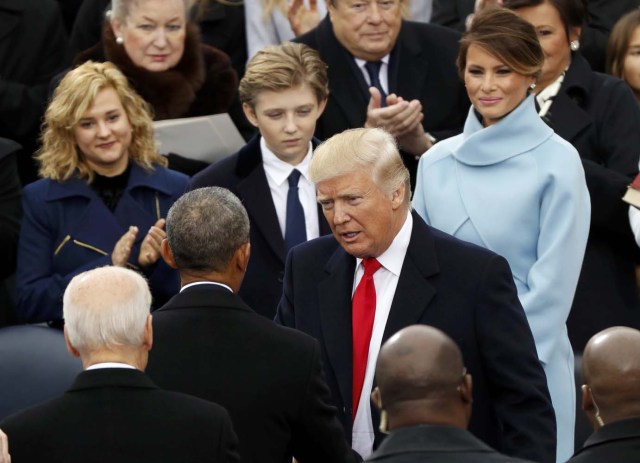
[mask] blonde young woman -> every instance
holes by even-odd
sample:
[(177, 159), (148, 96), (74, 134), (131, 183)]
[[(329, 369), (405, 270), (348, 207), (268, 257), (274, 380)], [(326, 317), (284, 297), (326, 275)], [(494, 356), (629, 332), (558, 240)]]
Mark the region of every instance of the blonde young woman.
[(28, 322), (59, 321), (62, 317), (61, 295), (74, 275), (89, 269), (106, 265), (128, 266), (142, 272), (149, 280), (156, 305), (160, 305), (179, 290), (178, 275), (160, 259), (160, 244), (165, 236), (163, 218), (171, 205), (185, 190), (187, 176), (164, 168), (168, 161), (157, 152), (148, 105), (130, 87), (125, 76), (111, 63), (87, 62), (67, 74), (60, 83), (46, 112), (42, 137), (42, 146), (37, 155), (42, 179), (27, 186), (23, 196), (24, 218), (19, 239), (17, 278), (18, 304), (19, 315)]

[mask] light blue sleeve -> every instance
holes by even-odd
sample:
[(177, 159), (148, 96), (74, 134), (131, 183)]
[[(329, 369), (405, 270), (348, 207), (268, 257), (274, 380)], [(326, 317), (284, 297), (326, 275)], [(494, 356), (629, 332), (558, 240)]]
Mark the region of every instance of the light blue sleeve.
[(541, 161), (551, 166), (539, 165), (540, 178), (542, 190), (539, 214), (540, 229), (537, 244), (537, 258), (529, 271), (526, 282), (529, 290), (519, 295), (536, 342), (540, 360), (545, 363), (551, 358), (559, 340), (566, 336), (566, 322), (572, 303), (583, 261), (590, 225), (590, 201), (583, 168), (578, 154), (572, 146), (562, 140), (552, 138), (548, 143), (553, 144)]

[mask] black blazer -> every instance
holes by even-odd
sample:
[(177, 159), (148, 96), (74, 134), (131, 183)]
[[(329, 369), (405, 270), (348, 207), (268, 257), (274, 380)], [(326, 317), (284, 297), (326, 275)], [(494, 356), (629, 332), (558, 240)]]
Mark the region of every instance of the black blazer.
[(582, 269), (568, 323), (569, 334), (574, 350), (582, 351), (591, 336), (609, 326), (618, 325), (640, 326), (640, 321), (634, 267), (634, 258), (637, 252), (637, 247), (629, 225), (628, 205), (621, 200), (626, 188), (638, 171), (640, 136), (640, 108), (627, 84), (616, 78), (591, 71), (587, 62), (581, 55), (574, 53), (560, 91), (554, 100), (546, 119), (555, 132), (573, 145), (581, 156), (591, 200), (591, 227)]
[(346, 442), (343, 432), (336, 418), (335, 408), (331, 405), (329, 392), (322, 376), (319, 347), (316, 341), (300, 332), (280, 327), (253, 312), (238, 296), (219, 286), (202, 285), (189, 288), (177, 295), (154, 314), (153, 324), (155, 339), (147, 370), (150, 376), (162, 387), (194, 395), (220, 404), (228, 410), (238, 436), (241, 459), (245, 463), (290, 463), (292, 455), (302, 462), (350, 462), (355, 458)]
[(466, 430), (449, 426), (427, 425), (405, 427), (392, 431), (370, 458), (367, 462), (402, 463), (518, 463), (523, 463), (528, 460), (523, 460), (506, 456), (497, 452), (479, 440)]
[(634, 463), (640, 461), (640, 418), (632, 418), (607, 424), (592, 434), (585, 443), (583, 448), (577, 451), (567, 463), (600, 463), (604, 461), (609, 461), (619, 463)]
[(61, 397), (6, 418), (0, 425), (9, 438), (12, 461), (19, 463), (85, 463), (110, 461), (124, 463), (225, 462), (238, 462), (237, 442), (228, 414), (220, 406), (187, 395), (160, 390), (145, 374), (137, 370), (112, 368), (81, 372), (68, 391)]
[(465, 23), (468, 15), (474, 12), (475, 0), (433, 0), (433, 10), (431, 20), (432, 23), (439, 24), (456, 30), (460, 32), (464, 32), (466, 27)]
[[(461, 349), (466, 366), (474, 379), (474, 399), (470, 430), (481, 439), (496, 449), (511, 455), (547, 462), (555, 461), (556, 427), (543, 370), (537, 358), (534, 342), (523, 309), (519, 302), (509, 267), (503, 258), (483, 248), (463, 242), (430, 227), (414, 212), (411, 237), (386, 326), (382, 343), (401, 328), (414, 324), (426, 324), (437, 327), (449, 335)], [(350, 438), (352, 424), (352, 356), (351, 299), (356, 259), (344, 251), (332, 236), (318, 238), (296, 247), (289, 253), (285, 269), (284, 292), (275, 321), (313, 335), (321, 343), (326, 377), (342, 423)], [(377, 412), (372, 408), (375, 429), (379, 428)]]
[[(440, 26), (404, 20), (396, 44), (391, 53), (389, 67), (389, 91), (409, 100), (417, 99), (422, 103), (424, 116), (423, 127), (439, 140), (461, 132), (469, 107), (469, 101), (455, 66), (460, 35), (456, 32)], [(328, 14), (316, 28), (294, 40), (316, 49), (327, 66), (330, 92), (326, 107), (316, 126), (316, 135), (319, 139), (324, 140), (347, 129), (364, 126), (369, 98), (368, 87), (352, 56), (336, 39)], [(403, 156), (413, 176), (417, 165), (413, 156)]]
[[(256, 135), (238, 152), (205, 169), (193, 177), (187, 187), (187, 191), (208, 186), (220, 186), (228, 189), (240, 198), (247, 211), (250, 221), (251, 256), (245, 277), (239, 294), (246, 303), (257, 312), (270, 319), (274, 317), (278, 302), (282, 294), (282, 283), (284, 274), (285, 250), (284, 241), (262, 161), (262, 155), (260, 147), (260, 136)], [(318, 205), (319, 228), (321, 236), (330, 233), (330, 228)], [(313, 139), (313, 147), (317, 147), (318, 141)]]

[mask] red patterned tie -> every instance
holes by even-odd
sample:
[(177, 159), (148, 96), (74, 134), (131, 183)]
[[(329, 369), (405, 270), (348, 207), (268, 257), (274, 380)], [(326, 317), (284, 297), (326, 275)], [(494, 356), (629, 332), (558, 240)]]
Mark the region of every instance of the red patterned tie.
[(362, 260), (364, 268), (364, 274), (357, 287), (354, 293), (352, 301), (352, 328), (353, 350), (353, 376), (352, 399), (353, 411), (352, 420), (355, 420), (357, 410), (363, 386), (367, 363), (369, 347), (374, 321), (376, 306), (376, 294), (373, 276), (376, 271), (382, 266), (375, 258), (371, 258)]

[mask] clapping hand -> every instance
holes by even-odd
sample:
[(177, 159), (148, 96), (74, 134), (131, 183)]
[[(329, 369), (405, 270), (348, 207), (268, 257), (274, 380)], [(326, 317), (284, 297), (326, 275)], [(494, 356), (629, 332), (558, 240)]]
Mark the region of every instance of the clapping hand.
[(288, 8), (287, 17), (295, 36), (301, 35), (309, 31), (317, 26), (321, 19), (317, 6), (317, 0), (309, 0), (309, 7), (307, 8), (304, 3), (304, 0), (292, 0)]
[(166, 232), (164, 231), (165, 219), (159, 219), (150, 229), (141, 244), (138, 262), (141, 267), (147, 267), (155, 263), (160, 257), (160, 250), (162, 241), (166, 238)]

